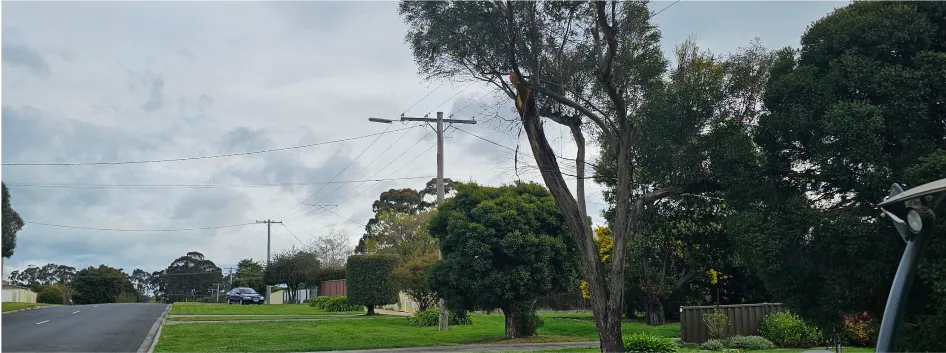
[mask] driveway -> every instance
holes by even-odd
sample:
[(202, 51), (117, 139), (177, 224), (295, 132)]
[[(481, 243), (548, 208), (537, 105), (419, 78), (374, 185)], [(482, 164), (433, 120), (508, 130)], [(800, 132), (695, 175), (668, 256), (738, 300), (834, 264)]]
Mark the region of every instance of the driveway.
[(136, 352), (142, 346), (156, 320), (164, 313), (167, 304), (131, 303), (86, 305), (50, 307), (6, 314), (2, 314), (2, 352)]

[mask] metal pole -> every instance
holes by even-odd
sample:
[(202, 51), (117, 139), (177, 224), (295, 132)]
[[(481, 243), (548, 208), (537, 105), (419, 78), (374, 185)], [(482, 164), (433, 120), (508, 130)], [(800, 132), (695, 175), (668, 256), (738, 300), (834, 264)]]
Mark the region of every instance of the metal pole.
[(926, 242), (929, 236), (928, 232), (922, 232), (916, 234), (908, 241), (900, 262), (889, 294), (880, 328), (876, 349), (877, 353), (894, 352), (895, 336), (899, 326), (899, 320), (906, 303), (906, 299), (915, 276), (917, 266)]
[[(436, 124), (437, 130), (437, 197), (438, 205), (442, 204), (444, 197), (444, 145), (443, 112), (437, 112), (437, 120)], [(444, 331), (448, 330), (448, 314), (445, 305), (444, 300), (441, 296), (438, 300), (439, 320), (439, 330)], [(439, 242), (438, 244), (438, 260), (442, 260), (442, 253), (439, 248)]]

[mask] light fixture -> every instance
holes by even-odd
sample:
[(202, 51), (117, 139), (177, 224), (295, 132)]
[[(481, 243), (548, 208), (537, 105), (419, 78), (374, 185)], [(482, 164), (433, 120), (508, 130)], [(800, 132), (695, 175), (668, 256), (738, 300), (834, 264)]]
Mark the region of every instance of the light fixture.
[(923, 219), (919, 212), (915, 209), (911, 208), (907, 213), (907, 223), (911, 231), (918, 234), (923, 230)]

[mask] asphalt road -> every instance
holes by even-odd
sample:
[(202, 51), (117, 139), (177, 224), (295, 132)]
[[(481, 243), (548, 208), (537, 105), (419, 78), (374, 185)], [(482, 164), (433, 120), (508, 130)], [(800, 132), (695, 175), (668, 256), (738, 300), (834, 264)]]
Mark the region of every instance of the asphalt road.
[(116, 304), (81, 305), (43, 308), (12, 313), (2, 314), (2, 352), (136, 352), (145, 340), (153, 325), (166, 309), (166, 304), (124, 303)]

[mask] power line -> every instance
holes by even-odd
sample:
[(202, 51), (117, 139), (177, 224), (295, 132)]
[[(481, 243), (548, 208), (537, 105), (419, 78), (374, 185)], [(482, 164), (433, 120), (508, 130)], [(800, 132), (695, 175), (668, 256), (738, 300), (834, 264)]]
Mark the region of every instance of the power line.
[(125, 229), (105, 228), (87, 227), (55, 224), (40, 222), (27, 221), (23, 223), (29, 224), (61, 228), (102, 231), (125, 232), (170, 232), (183, 231), (206, 230), (228, 228), (250, 225), (255, 223), (246, 223), (226, 225), (219, 226), (186, 228), (170, 229)]
[(323, 206), (321, 206), (324, 210), (333, 214), (348, 221), (361, 226), (364, 227), (366, 227), (366, 225), (362, 223), (352, 220), (349, 218), (343, 216)]
[(445, 104), (449, 102), (458, 95), (471, 87), (476, 82), (471, 82), (468, 86), (463, 89), (459, 91), (436, 107), (432, 109), (431, 110), (428, 114), (436, 110)]
[(305, 244), (287, 227), (285, 223), (279, 223), (282, 224), (285, 229), (289, 232), (292, 237), (294, 237), (304, 248)]
[(183, 188), (192, 189), (215, 188), (245, 188), (268, 187), (305, 186), (325, 184), (339, 184), (360, 183), (376, 181), (403, 180), (430, 178), (429, 176), (415, 176), (390, 179), (374, 179), (331, 181), (327, 181), (303, 183), (284, 183), (262, 184), (52, 184), (30, 183), (16, 183), (18, 182), (5, 183), (9, 186), (47, 188)]
[[(511, 151), (515, 153), (520, 153), (524, 154), (511, 147), (506, 146), (478, 135), (472, 133), (457, 127), (453, 128), (457, 130), (497, 146)], [(577, 160), (555, 155), (556, 158), (573, 162)], [(585, 161), (584, 164), (592, 169), (596, 169), (596, 166)], [(576, 175), (569, 174), (558, 171), (562, 173), (560, 174), (577, 178)], [(526, 162), (530, 167), (540, 168), (536, 165), (531, 163)], [(534, 156), (529, 155), (530, 157), (535, 158)]]
[(660, 10), (653, 14), (648, 17), (652, 18), (667, 9), (681, 1), (682, 0), (677, 0)]
[[(354, 163), (366, 152), (376, 143), (383, 133), (378, 135), (371, 143), (371, 144), (360, 153), (353, 159), (341, 170), (329, 181), (332, 181), (340, 175), (346, 170)], [(277, 217), (286, 213), (292, 211), (313, 197), (326, 187), (329, 184), (323, 184), (316, 192), (309, 196), (305, 199), (288, 210), (279, 213), (269, 218)], [(385, 133), (391, 127), (390, 125), (385, 129)]]
[(406, 112), (413, 108), (418, 104), (435, 92), (445, 84), (449, 81), (444, 81), (433, 90), (429, 92), (423, 97), (419, 100), (413, 104), (402, 113), (402, 115), (408, 113)]
[(373, 136), (379, 136), (390, 132), (394, 132), (417, 127), (417, 125), (394, 130), (354, 137), (317, 143), (280, 148), (247, 152), (235, 153), (216, 155), (192, 157), (165, 159), (126, 161), (104, 162), (83, 162), (61, 163), (48, 163), (44, 162), (38, 163), (4, 163), (0, 164), (4, 166), (71, 166), (94, 165), (111, 165), (134, 164), (159, 163), (198, 160), (231, 157), (266, 153), (305, 148), (349, 141), (361, 139)]

